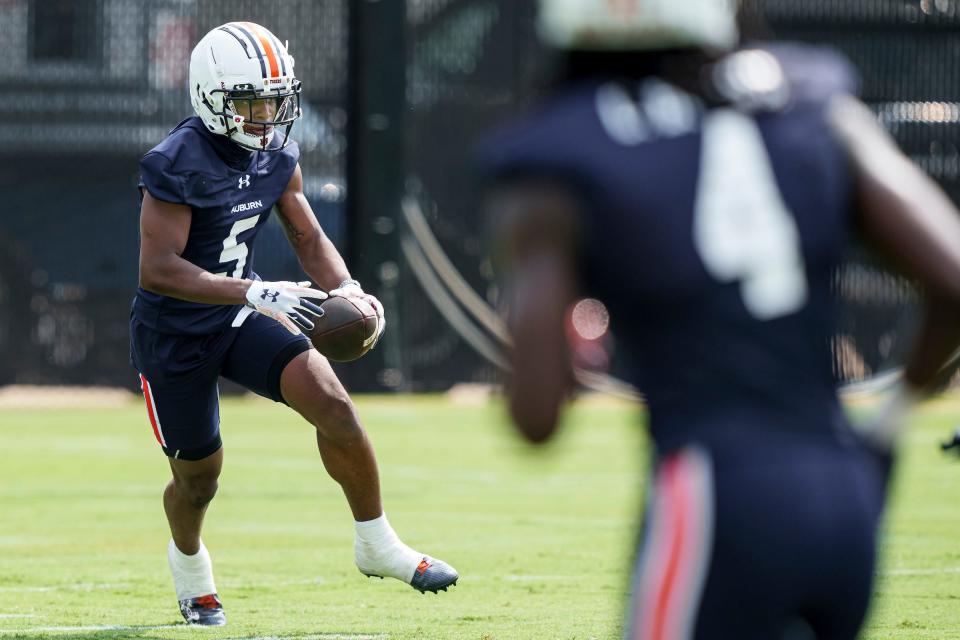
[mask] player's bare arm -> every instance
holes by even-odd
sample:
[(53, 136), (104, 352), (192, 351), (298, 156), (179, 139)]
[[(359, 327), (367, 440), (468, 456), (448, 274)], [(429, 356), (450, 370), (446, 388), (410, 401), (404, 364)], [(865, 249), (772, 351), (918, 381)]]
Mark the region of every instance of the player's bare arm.
[(543, 442), (555, 432), (561, 407), (574, 385), (571, 363), (564, 327), (565, 313), (575, 299), (577, 286), (574, 271), (575, 204), (565, 191), (555, 186), (538, 184), (526, 186), (512, 186), (493, 195), (488, 205), (498, 223), (502, 268), (508, 274), (509, 288), (505, 293), (509, 310), (508, 327), (514, 344), (509, 356), (512, 374), (508, 384), (509, 407), (515, 423), (522, 434), (532, 442)]
[(286, 235), (304, 270), (314, 283), (327, 290), (335, 288), (344, 281), (350, 279), (350, 274), (343, 259), (333, 244), (322, 230), (310, 205), (303, 192), (303, 183), (302, 172), (298, 164), (286, 189), (277, 203), (277, 210)]
[[(343, 295), (359, 297), (371, 305), (376, 311), (380, 320), (379, 334), (383, 332), (383, 307), (377, 298), (362, 291), (357, 283), (351, 277), (344, 260), (334, 245), (323, 231), (303, 191), (303, 181), (301, 168), (298, 164), (285, 191), (277, 202), (278, 216), (284, 228), (287, 238), (294, 250), (303, 269), (313, 282), (334, 295)], [(349, 283), (357, 286), (349, 288), (343, 286)]]
[(151, 292), (193, 302), (234, 305), (247, 303), (246, 293), (253, 282), (247, 279), (221, 277), (208, 272), (181, 257), (187, 242), (192, 218), (191, 208), (186, 205), (169, 203), (156, 199), (144, 188), (141, 210), (140, 227), (141, 244), (140, 251), (139, 284), (144, 289)]
[(144, 189), (141, 214), (140, 286), (148, 291), (175, 298), (199, 303), (231, 305), (248, 304), (258, 311), (275, 319), (292, 333), (298, 333), (303, 329), (312, 329), (313, 323), (301, 311), (317, 312), (317, 307), (306, 298), (323, 299), (327, 294), (290, 283), (261, 282), (243, 278), (225, 277), (211, 273), (181, 257), (188, 239), (192, 216), (192, 212), (189, 206), (165, 202), (152, 197), (148, 191)]
[(866, 240), (904, 274), (915, 279), (923, 286), (926, 296), (924, 323), (905, 371), (905, 379), (914, 389), (924, 389), (941, 383), (938, 376), (945, 360), (960, 343), (960, 213), (936, 183), (908, 159), (879, 125), (868, 108), (854, 98), (843, 98), (834, 105), (832, 123), (849, 153), (855, 174), (856, 196), (858, 200), (858, 225)]

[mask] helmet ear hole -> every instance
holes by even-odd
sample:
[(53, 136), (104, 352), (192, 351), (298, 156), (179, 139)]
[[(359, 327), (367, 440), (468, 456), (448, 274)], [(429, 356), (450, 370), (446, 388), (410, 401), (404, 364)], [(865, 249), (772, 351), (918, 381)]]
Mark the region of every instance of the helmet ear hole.
[(200, 98), (202, 103), (208, 108), (211, 113), (215, 114), (216, 112), (213, 106), (205, 94), (201, 93)]

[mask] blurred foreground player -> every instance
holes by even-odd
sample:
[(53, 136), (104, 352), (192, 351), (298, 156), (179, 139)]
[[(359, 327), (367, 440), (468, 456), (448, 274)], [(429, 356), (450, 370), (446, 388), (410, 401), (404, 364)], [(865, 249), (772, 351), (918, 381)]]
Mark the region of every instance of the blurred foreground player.
[[(625, 635), (632, 639), (854, 639), (868, 607), (874, 567), (877, 526), (883, 503), (886, 461), (905, 407), (930, 384), (957, 342), (960, 317), (960, 218), (943, 193), (899, 152), (864, 106), (853, 98), (854, 75), (842, 58), (821, 49), (782, 45), (732, 52), (738, 40), (733, 3), (718, 0), (541, 0), (540, 28), (548, 44), (567, 49), (565, 78), (539, 107), (487, 141), (480, 156), (491, 189), (488, 204), (498, 234), (513, 345), (509, 404), (518, 429), (534, 443), (550, 438), (573, 381), (563, 319), (572, 303), (587, 294), (607, 303), (616, 340), (630, 360), (630, 380), (646, 394), (655, 453), (643, 540), (635, 570)], [(855, 433), (836, 398), (829, 345), (835, 312), (830, 290), (832, 275), (855, 232), (928, 292), (927, 317), (900, 387), (874, 422)]]
[(219, 626), (226, 622), (214, 583), (210, 558), (199, 536), (206, 508), (215, 494), (223, 459), (219, 429), (218, 378), (220, 374), (263, 396), (289, 405), (315, 427), (318, 447), (327, 472), (342, 486), (356, 522), (355, 561), (365, 575), (397, 578), (419, 590), (445, 590), (459, 578), (454, 569), (403, 544), (388, 523), (382, 509), (377, 466), (373, 449), (347, 394), (328, 363), (299, 330), (312, 328), (310, 314), (327, 293), (288, 282), (261, 282), (252, 270), (254, 238), (275, 208), (305, 272), (332, 295), (362, 298), (377, 310), (382, 332), (382, 306), (352, 279), (340, 255), (322, 231), (303, 193), (298, 146), (287, 135), (300, 113), (300, 85), (285, 46), (268, 30), (252, 23), (233, 22), (214, 29), (197, 44), (190, 61), (190, 94), (196, 115), (183, 121), (141, 160), (141, 227), (140, 288), (132, 306), (131, 357), (140, 377), (154, 433), (169, 461), (173, 476), (164, 493), (164, 506), (172, 534), (167, 553), (181, 610), (188, 623)]

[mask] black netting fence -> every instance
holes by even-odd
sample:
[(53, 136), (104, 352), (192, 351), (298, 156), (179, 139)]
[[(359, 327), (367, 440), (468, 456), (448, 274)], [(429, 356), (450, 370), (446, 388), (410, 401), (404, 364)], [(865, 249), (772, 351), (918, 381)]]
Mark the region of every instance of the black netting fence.
[[(356, 365), (353, 388), (438, 389), (459, 381), (488, 381), (496, 376), (497, 327), (485, 314), (497, 300), (467, 152), (484, 130), (531, 97), (549, 59), (535, 43), (535, 2), (504, 0), (407, 0), (405, 24), (375, 26), (402, 30), (405, 82), (402, 154), (384, 154), (403, 163), (405, 206), (426, 223), (427, 236), (415, 234), (399, 205), (372, 220), (346, 219), (349, 90), (349, 41), (364, 45), (364, 21), (350, 23), (350, 11), (360, 5), (342, 0), (5, 0), (0, 3), (0, 46), (6, 54), (0, 73), (0, 185), (6, 204), (0, 211), (0, 382), (135, 384), (127, 362), (127, 317), (137, 278), (137, 159), (191, 111), (184, 86), (191, 46), (210, 28), (231, 20), (257, 21), (289, 41), (304, 88), (304, 120), (293, 129), (301, 147), (307, 195), (327, 232), (352, 259), (384, 263), (378, 273), (396, 280), (397, 321), (387, 376), (383, 356)], [(746, 23), (753, 34), (831, 44), (842, 49), (863, 72), (863, 96), (904, 147), (955, 199), (960, 198), (958, 134), (960, 111), (960, 9), (952, 0), (744, 0)], [(837, 341), (837, 369), (847, 380), (866, 378), (901, 358), (917, 298), (914, 290), (858, 255), (836, 278), (847, 309)], [(279, 228), (271, 223), (258, 242), (256, 270), (265, 277), (293, 278), (299, 270)], [(351, 244), (357, 225), (372, 224), (388, 235), (396, 222), (406, 251), (387, 257)], [(361, 166), (378, 172), (376, 157)], [(380, 78), (358, 79), (375, 85)]]
[[(237, 19), (259, 22), (289, 41), (304, 88), (304, 116), (296, 135), (302, 149), (306, 193), (328, 234), (342, 246), (347, 236), (343, 212), (344, 183), (347, 4), (345, 0), (289, 0), (268, 3), (251, 0), (12, 0), (0, 3), (0, 46), (11, 56), (0, 72), (0, 137), (4, 140), (0, 172), (0, 184), (6, 200), (0, 219), (0, 382), (135, 385), (135, 377), (128, 363), (128, 315), (137, 280), (139, 199), (136, 188), (139, 157), (162, 139), (173, 126), (192, 113), (186, 89), (189, 54), (198, 38), (215, 26)], [(258, 240), (258, 271), (265, 277), (290, 277), (300, 271), (279, 226), (272, 222)]]
[[(473, 289), (495, 304), (496, 288), (486, 256), (484, 235), (463, 153), (491, 122), (530, 98), (549, 63), (537, 45), (534, 26), (535, 3), (453, 0), (418, 3), (408, 11), (410, 40), (408, 82), (408, 193), (417, 200), (441, 246)], [(790, 0), (746, 0), (743, 4), (744, 33), (750, 39), (776, 38), (830, 45), (841, 49), (862, 73), (862, 95), (909, 155), (942, 184), (954, 200), (960, 200), (958, 137), (960, 133), (960, 8), (948, 0), (818, 0), (800, 3)], [(843, 303), (843, 314), (834, 344), (836, 373), (846, 382), (865, 380), (902, 363), (917, 317), (918, 294), (910, 284), (886, 272), (868, 255), (858, 250), (835, 276), (836, 290)], [(427, 299), (418, 280), (410, 278), (405, 311), (418, 329), (407, 336), (413, 377), (425, 384), (439, 386), (452, 379), (484, 380), (496, 375), (496, 367), (471, 344), (470, 348)]]

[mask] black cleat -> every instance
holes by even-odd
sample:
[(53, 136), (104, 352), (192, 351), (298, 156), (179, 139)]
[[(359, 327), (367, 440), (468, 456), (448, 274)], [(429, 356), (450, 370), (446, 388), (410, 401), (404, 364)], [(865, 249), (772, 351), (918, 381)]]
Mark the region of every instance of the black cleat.
[(456, 585), (459, 575), (453, 567), (442, 561), (425, 556), (416, 569), (410, 583), (412, 587), (423, 593), (429, 591), (436, 594), (439, 590), (446, 591), (448, 587)]
[[(377, 578), (392, 577), (408, 584), (422, 593), (429, 591), (436, 593), (441, 590), (446, 591), (448, 587), (456, 585), (459, 578), (457, 571), (445, 562), (426, 556), (418, 555), (421, 559), (411, 576), (401, 569), (399, 571), (389, 570), (382, 572), (378, 570), (363, 566), (357, 561), (357, 566), (361, 573), (369, 578)], [(382, 569), (384, 563), (379, 562), (370, 564), (380, 564)]]
[(225, 613), (216, 593), (179, 601), (180, 611), (188, 624), (199, 626), (224, 626), (226, 622)]
[(960, 427), (954, 433), (951, 440), (941, 443), (941, 450), (945, 452), (952, 452), (960, 455)]

